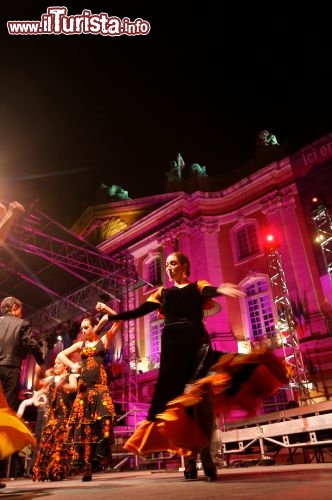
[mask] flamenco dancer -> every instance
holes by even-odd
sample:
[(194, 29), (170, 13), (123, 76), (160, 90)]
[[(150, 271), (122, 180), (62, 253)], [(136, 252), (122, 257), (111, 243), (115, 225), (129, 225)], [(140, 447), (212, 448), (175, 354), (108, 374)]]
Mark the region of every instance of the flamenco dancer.
[(39, 446), (39, 450), (32, 471), (32, 477), (33, 481), (59, 481), (71, 475), (70, 458), (66, 444), (66, 440), (68, 429), (67, 422), (71, 411), (77, 388), (77, 379), (75, 375), (68, 373), (66, 365), (56, 358), (54, 364), (53, 373), (43, 378), (40, 377), (40, 368), (36, 366), (35, 380), (35, 384), (40, 391), (44, 391), (48, 397), (47, 412)]
[[(92, 464), (96, 462), (103, 465), (109, 465), (112, 459), (111, 448), (114, 441), (113, 428), (115, 421), (115, 409), (108, 385), (107, 374), (105, 367), (105, 356), (111, 340), (120, 329), (121, 321), (114, 322), (110, 329), (98, 336), (98, 331), (102, 324), (93, 316), (89, 315), (81, 321), (81, 331), (84, 338), (58, 354), (57, 358), (70, 368), (72, 372), (79, 373), (77, 392), (68, 421), (68, 434), (66, 439), (68, 446), (72, 449), (73, 466), (83, 466), (84, 470), (82, 478), (83, 482), (92, 481)], [(75, 353), (79, 353), (81, 357), (81, 362), (73, 362), (70, 358)]]
[[(158, 310), (165, 320), (161, 341), (161, 352), (159, 373), (155, 391), (147, 417), (123, 446), (128, 451), (143, 455), (161, 451), (175, 452), (188, 458), (184, 473), (186, 479), (197, 479), (196, 454), (200, 453), (203, 469), (207, 480), (212, 481), (217, 478), (217, 469), (211, 458), (210, 445), (216, 408), (225, 403), (229, 405), (233, 402), (252, 409), (264, 392), (270, 394), (280, 387), (287, 379), (287, 371), (282, 362), (270, 352), (263, 351), (252, 356), (248, 355), (225, 355), (218, 359), (222, 353), (213, 352), (208, 333), (203, 325), (204, 310), (210, 308), (213, 297), (224, 295), (235, 298), (245, 296), (236, 284), (224, 283), (215, 288), (204, 280), (189, 282), (190, 264), (188, 257), (180, 252), (173, 252), (166, 258), (166, 271), (174, 286), (167, 288), (163, 286), (149, 296), (147, 300), (136, 309), (116, 314), (104, 303), (97, 302), (96, 311), (106, 312), (112, 320), (127, 320), (136, 318)], [(249, 401), (241, 394), (244, 384), (248, 390), (261, 378), (255, 376), (255, 371), (264, 369), (265, 387), (255, 386), (251, 392), (254, 396), (254, 401)], [(267, 355), (269, 365), (268, 369), (264, 360)], [(214, 375), (209, 374), (211, 369), (216, 370)]]

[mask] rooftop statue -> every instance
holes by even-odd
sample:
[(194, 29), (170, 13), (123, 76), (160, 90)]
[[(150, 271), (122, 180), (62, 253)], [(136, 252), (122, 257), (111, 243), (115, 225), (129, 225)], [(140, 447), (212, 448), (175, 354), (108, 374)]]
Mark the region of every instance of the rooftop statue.
[(97, 195), (97, 200), (100, 202), (107, 202), (109, 197), (110, 198), (115, 198), (119, 200), (129, 200), (128, 191), (121, 187), (115, 184), (109, 186), (104, 183), (102, 183), (99, 188)]
[(122, 200), (129, 199), (128, 192), (128, 191), (121, 187), (117, 185), (113, 184), (108, 188), (108, 192), (109, 196), (114, 197), (116, 197)]
[(199, 177), (203, 176), (207, 176), (206, 167), (201, 165), (197, 163), (193, 163), (191, 166), (191, 175)]
[(270, 133), (266, 130), (263, 130), (258, 133), (257, 143), (256, 144), (258, 149), (264, 149), (271, 146), (275, 146), (279, 145), (278, 140), (277, 142), (276, 136)]
[(182, 175), (185, 164), (185, 163), (180, 153), (177, 154), (177, 159), (174, 161), (172, 161), (170, 169), (166, 172), (167, 180), (170, 182), (174, 182), (179, 181), (182, 179)]

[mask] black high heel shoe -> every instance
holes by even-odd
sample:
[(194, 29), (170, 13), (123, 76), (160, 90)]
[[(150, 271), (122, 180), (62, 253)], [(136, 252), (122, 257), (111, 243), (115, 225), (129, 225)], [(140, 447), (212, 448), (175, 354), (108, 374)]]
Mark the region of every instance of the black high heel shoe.
[(190, 480), (195, 480), (197, 479), (197, 475), (196, 460), (194, 459), (189, 459), (188, 463), (185, 468), (184, 473), (185, 479)]
[(91, 464), (89, 463), (84, 465), (84, 471), (82, 479), (83, 482), (91, 481), (92, 479)]
[(51, 481), (62, 481), (64, 478), (64, 473), (58, 472), (54, 474), (51, 474), (49, 477), (50, 482)]
[(202, 465), (207, 481), (213, 481), (217, 480), (217, 469), (215, 465), (212, 460), (209, 449), (203, 449), (200, 454)]

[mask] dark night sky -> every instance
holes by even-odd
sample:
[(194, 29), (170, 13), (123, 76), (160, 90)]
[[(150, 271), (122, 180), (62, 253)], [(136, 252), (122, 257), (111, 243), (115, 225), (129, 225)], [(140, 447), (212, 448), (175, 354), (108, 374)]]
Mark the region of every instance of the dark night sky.
[(195, 7), (192, 2), (102, 2), (87, 0), (84, 2), (68, 2), (69, 15), (80, 14), (84, 8), (95, 14), (106, 12), (110, 16), (141, 18), (151, 23), (150, 35), (131, 37), (105, 37), (98, 35), (74, 35), (10, 36), (6, 24), (8, 20), (38, 20), (54, 2), (15, 2), (5, 7), (0, 16), (0, 198), (6, 202), (17, 199), (27, 205), (38, 200), (37, 208), (63, 224), (70, 226), (94, 197), (101, 183), (117, 184), (127, 189), (131, 198), (163, 193), (166, 169), (179, 151), (187, 164), (197, 162), (206, 166), (208, 175), (222, 175), (254, 157), (257, 133), (264, 128), (275, 134), (280, 143), (288, 142), (295, 149), (332, 131), (330, 59), (332, 45), (327, 24), (329, 18), (321, 7), (292, 14), (280, 7), (275, 11), (250, 7), (249, 11), (235, 4), (232, 12), (212, 1)]

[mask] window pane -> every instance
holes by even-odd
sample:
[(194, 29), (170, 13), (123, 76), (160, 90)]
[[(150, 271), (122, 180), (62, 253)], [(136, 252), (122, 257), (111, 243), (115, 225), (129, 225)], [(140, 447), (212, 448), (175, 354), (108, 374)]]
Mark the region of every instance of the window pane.
[(243, 259), (256, 254), (259, 252), (259, 248), (256, 228), (254, 224), (249, 224), (242, 228), (237, 231), (236, 235), (238, 250), (238, 258)]
[(150, 330), (150, 343), (151, 341), (150, 347), (152, 367), (156, 367), (160, 360), (161, 340), (161, 336), (164, 322), (158, 318), (156, 313), (151, 315)]
[(262, 342), (275, 334), (275, 329), (272, 306), (269, 294), (267, 293), (268, 289), (267, 282), (264, 280), (257, 280), (256, 282), (252, 283), (246, 287), (246, 296), (247, 308), (250, 326), (250, 334), (251, 340)]
[(162, 258), (158, 257), (149, 262), (148, 267), (148, 280), (152, 285), (156, 285), (161, 284), (161, 259)]

